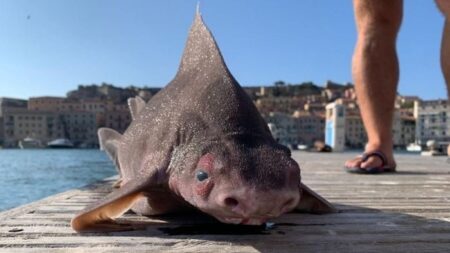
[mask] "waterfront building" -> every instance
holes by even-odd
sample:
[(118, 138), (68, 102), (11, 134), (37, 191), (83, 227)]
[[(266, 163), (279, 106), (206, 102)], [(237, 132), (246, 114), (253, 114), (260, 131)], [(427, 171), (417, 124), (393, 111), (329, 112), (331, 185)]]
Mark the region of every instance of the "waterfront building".
[(413, 110), (408, 108), (404, 109), (400, 108), (396, 108), (394, 112), (392, 134), (393, 132), (393, 143), (395, 148), (399, 148), (404, 149), (410, 144), (415, 142), (415, 135), (416, 121), (413, 115)]
[(10, 98), (6, 97), (0, 97), (0, 117), (2, 117), (4, 112), (10, 109), (25, 108), (27, 108), (27, 105), (28, 101), (23, 99)]
[(412, 117), (402, 116), (401, 117), (401, 127), (400, 138), (398, 144), (401, 148), (405, 147), (406, 148), (409, 144), (414, 143), (416, 138), (416, 119)]
[(345, 127), (346, 125), (345, 106), (341, 101), (337, 101), (326, 105), (326, 110), (325, 143), (333, 148), (334, 151), (343, 151), (345, 147)]
[(416, 101), (414, 104), (414, 115), (416, 119), (416, 142), (420, 145), (426, 145), (427, 141), (432, 140), (443, 145), (450, 142), (450, 107), (447, 100), (430, 100), (426, 101)]
[(367, 136), (362, 120), (359, 109), (355, 101), (350, 101), (344, 105), (345, 107), (345, 143), (346, 147), (351, 148), (363, 148), (367, 142)]
[(28, 110), (35, 111), (44, 111), (51, 112), (58, 111), (61, 105), (64, 102), (65, 98), (63, 97), (59, 97), (43, 96), (41, 97), (30, 97), (28, 101)]
[(290, 115), (285, 113), (277, 112), (271, 112), (265, 116), (265, 119), (271, 129), (273, 137), (281, 144), (286, 145), (298, 144), (298, 136), (295, 119)]
[(296, 139), (296, 144), (301, 144), (309, 146), (313, 146), (315, 141), (324, 141), (325, 137), (323, 129), (325, 129), (325, 115), (316, 110), (311, 111), (296, 111), (292, 116), (294, 120), (295, 125), (294, 126), (295, 133), (297, 134)]
[(123, 133), (131, 122), (131, 117), (127, 103), (128, 98), (138, 95), (147, 101), (162, 88), (139, 88), (131, 86), (126, 88), (119, 88), (105, 83), (101, 85), (80, 85), (77, 90), (68, 92), (67, 97), (55, 97), (49, 96), (31, 97), (29, 101), (9, 98), (0, 98), (0, 146), (11, 147), (17, 147), (18, 142), (28, 137), (39, 140), (42, 144), (58, 138), (66, 138), (70, 140), (77, 146), (98, 146), (97, 133), (98, 128), (107, 126)]
[[(325, 129), (326, 135), (325, 139), (327, 144), (333, 147), (330, 143), (333, 143), (333, 139), (338, 144), (344, 137), (345, 148), (364, 148), (368, 140), (367, 135), (361, 116), (359, 107), (356, 100), (342, 98), (337, 100), (333, 103), (327, 105), (327, 121)], [(414, 142), (416, 125), (412, 110), (406, 109), (396, 108), (394, 112), (393, 118), (392, 135), (394, 148), (406, 148), (410, 143)], [(335, 113), (341, 113), (341, 117)], [(343, 110), (342, 114), (340, 110)]]
[(421, 99), (417, 96), (407, 96), (397, 95), (396, 100), (395, 102), (398, 107), (403, 108), (409, 108), (412, 110), (414, 106), (415, 101), (419, 101)]
[(60, 112), (50, 111), (30, 110), (24, 108), (20, 109), (12, 109), (5, 112), (4, 117), (4, 147), (17, 147), (20, 141), (29, 138), (36, 140), (44, 146), (48, 142), (56, 139), (65, 138), (69, 139), (77, 146), (93, 147), (98, 145), (96, 131), (95, 114), (88, 112)]
[(69, 99), (62, 97), (31, 97), (28, 104), (28, 109), (32, 111), (62, 112), (91, 112), (95, 114), (96, 120), (96, 125), (99, 127), (104, 126), (106, 109), (108, 101), (103, 100), (99, 98), (88, 98), (79, 100), (77, 99)]
[(105, 126), (105, 119), (109, 104), (113, 104), (114, 102), (99, 98), (88, 98), (76, 99), (72, 98), (70, 99), (65, 99), (60, 105), (58, 109), (59, 115), (62, 119), (61, 122), (64, 126), (66, 138), (70, 139), (76, 146), (85, 146), (90, 147), (98, 145), (98, 140), (96, 132), (98, 128)]
[[(100, 98), (90, 98), (89, 94), (95, 90), (89, 87), (80, 92), (87, 97), (79, 98), (74, 98), (52, 97), (47, 96), (30, 98), (29, 102), (22, 103), (21, 110), (10, 111), (7, 122), (3, 122), (3, 117), (0, 117), (0, 134), (2, 135), (0, 146), (3, 141), (4, 132), (7, 131), (8, 135), (6, 146), (11, 147), (17, 146), (18, 142), (23, 139), (29, 137), (34, 139), (38, 139), (41, 143), (45, 143), (51, 140), (59, 138), (66, 138), (70, 140), (77, 146), (85, 146), (90, 147), (98, 145), (96, 132), (98, 128), (107, 126), (121, 133), (125, 131), (131, 121), (131, 118), (127, 103), (120, 103), (112, 99)], [(122, 99), (121, 89), (115, 89), (105, 86), (103, 90), (106, 94), (114, 97), (118, 100)], [(18, 101), (2, 99), (3, 105), (16, 103)], [(138, 90), (144, 95), (148, 95), (146, 90)], [(38, 122), (38, 119), (43, 121)]]
[(70, 112), (58, 112), (57, 115), (60, 125), (64, 132), (63, 137), (69, 139), (75, 146), (88, 147), (94, 147), (98, 146), (98, 140), (96, 131), (97, 129), (96, 121), (96, 117), (95, 113), (83, 111), (74, 111)]
[(23, 109), (27, 108), (27, 100), (21, 99), (10, 98), (4, 97), (0, 97), (0, 146), (4, 146), (5, 136), (5, 127), (4, 118), (5, 120), (4, 114), (9, 110), (22, 108)]
[(5, 132), (4, 147), (17, 147), (20, 141), (26, 138), (31, 138), (40, 142), (41, 143), (45, 143), (51, 140), (52, 136), (58, 137), (57, 123), (54, 122), (57, 120), (53, 112), (31, 111), (25, 108), (20, 109), (12, 109), (5, 112), (4, 117), (4, 130)]
[(105, 126), (109, 128), (111, 128), (119, 132), (119, 133), (123, 133), (128, 127), (131, 122), (131, 114), (130, 112), (127, 104), (119, 104), (117, 105), (110, 105), (108, 109), (105, 114)]
[(311, 113), (314, 113), (324, 115), (325, 112), (326, 102), (322, 101), (317, 101), (319, 102), (313, 101), (308, 101), (304, 106), (304, 111)]
[(58, 110), (58, 111), (65, 112), (79, 111), (83, 111), (83, 105), (79, 100), (73, 99), (66, 99), (59, 105)]
[(325, 125), (324, 115), (305, 111), (297, 111), (292, 115), (279, 112), (272, 112), (265, 116), (265, 119), (268, 124), (274, 138), (280, 143), (284, 145), (294, 146), (301, 144), (309, 146), (313, 146), (315, 141), (324, 141), (324, 134), (323, 130)]
[[(97, 128), (99, 128), (105, 126), (105, 121), (106, 113), (109, 107), (111, 107), (114, 105), (113, 101), (109, 100), (104, 100), (97, 98), (86, 98), (79, 100), (80, 107), (76, 108), (76, 111), (80, 111), (93, 113), (95, 116), (95, 120)], [(61, 111), (63, 110), (62, 108)]]

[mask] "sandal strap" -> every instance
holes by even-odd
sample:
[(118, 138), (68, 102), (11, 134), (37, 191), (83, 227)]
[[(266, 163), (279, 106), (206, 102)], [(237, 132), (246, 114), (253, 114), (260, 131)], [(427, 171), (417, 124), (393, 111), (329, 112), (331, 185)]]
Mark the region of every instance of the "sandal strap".
[(362, 161), (365, 162), (371, 157), (374, 156), (379, 157), (382, 162), (381, 166), (380, 167), (384, 168), (387, 164), (387, 159), (383, 152), (379, 151), (374, 151), (370, 152), (364, 153), (362, 155)]

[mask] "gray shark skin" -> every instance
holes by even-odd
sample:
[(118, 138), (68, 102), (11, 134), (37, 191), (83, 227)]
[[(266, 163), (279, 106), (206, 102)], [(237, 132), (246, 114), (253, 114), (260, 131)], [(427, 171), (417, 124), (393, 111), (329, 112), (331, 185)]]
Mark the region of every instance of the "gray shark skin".
[(316, 213), (336, 212), (333, 206), (302, 183), (300, 179), (300, 168), (292, 158), (289, 150), (274, 140), (265, 122), (248, 96), (231, 74), (227, 67), (212, 35), (203, 22), (201, 15), (197, 12), (189, 33), (179, 69), (174, 79), (147, 103), (138, 97), (128, 100), (133, 120), (123, 136), (111, 129), (103, 128), (98, 131), (101, 146), (115, 163), (121, 178), (117, 189), (100, 201), (84, 209), (72, 219), (71, 226), (76, 232), (97, 231), (114, 231), (130, 229), (126, 225), (115, 223), (114, 219), (131, 209), (140, 215), (153, 215), (186, 211), (195, 208), (214, 217), (223, 223), (258, 225), (289, 211), (295, 210)]

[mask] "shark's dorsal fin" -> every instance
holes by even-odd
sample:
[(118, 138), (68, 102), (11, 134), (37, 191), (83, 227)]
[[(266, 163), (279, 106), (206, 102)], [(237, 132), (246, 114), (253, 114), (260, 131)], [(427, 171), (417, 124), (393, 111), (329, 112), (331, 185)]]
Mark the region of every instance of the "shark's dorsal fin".
[(188, 37), (179, 68), (178, 74), (189, 72), (207, 72), (223, 74), (229, 74), (231, 75), (225, 63), (222, 55), (212, 34), (203, 21), (202, 17), (199, 10), (197, 10), (193, 23), (190, 29)]
[(142, 110), (145, 106), (146, 104), (144, 100), (139, 96), (136, 96), (136, 97), (128, 99), (128, 104), (133, 121), (135, 119), (136, 119), (137, 116)]
[(99, 142), (100, 144), (100, 149), (105, 151), (110, 158), (114, 163), (119, 173), (119, 175), (121, 175), (121, 171), (120, 166), (118, 159), (118, 146), (119, 146), (122, 135), (116, 131), (112, 129), (108, 128), (100, 128), (98, 131)]
[[(196, 110), (207, 108), (212, 108), (211, 110), (207, 110), (202, 113), (202, 118), (211, 120), (218, 118), (222, 119), (222, 123), (218, 123), (213, 121), (208, 122), (212, 130), (214, 127), (216, 132), (229, 132), (232, 127), (234, 132), (245, 133), (257, 133), (267, 137), (271, 138), (269, 129), (257, 110), (252, 101), (233, 76), (229, 70), (214, 38), (212, 34), (205, 24), (200, 13), (197, 12), (189, 32), (186, 44), (178, 71), (174, 79), (169, 85), (175, 95), (183, 87), (187, 89), (182, 92), (198, 99), (197, 103), (188, 106)], [(195, 95), (191, 93), (195, 90)], [(225, 125), (229, 129), (224, 129)]]
[(200, 1), (198, 1), (196, 7), (196, 14), (201, 14), (200, 11)]

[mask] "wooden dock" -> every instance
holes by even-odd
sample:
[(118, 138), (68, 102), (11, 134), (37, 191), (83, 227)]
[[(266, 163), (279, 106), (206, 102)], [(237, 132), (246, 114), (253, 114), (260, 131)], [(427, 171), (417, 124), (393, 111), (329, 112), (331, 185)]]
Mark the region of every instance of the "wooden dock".
[(397, 252), (450, 252), (450, 165), (445, 157), (423, 157), (405, 154), (396, 156), (400, 171), (395, 174), (373, 175), (356, 175), (345, 173), (342, 168), (344, 160), (355, 155), (350, 153), (340, 154), (336, 153), (326, 154), (294, 152), (294, 156), (301, 166), (304, 182), (339, 207), (340, 213), (329, 215), (287, 214), (275, 220), (273, 226), (267, 227), (260, 226), (256, 227), (222, 225), (200, 215), (190, 215), (152, 219), (137, 216), (128, 212), (122, 219), (145, 225), (145, 229), (129, 232), (77, 234), (70, 228), (69, 221), (74, 214), (88, 204), (101, 198), (111, 190), (111, 179), (80, 189), (73, 190), (52, 196), (43, 200), (0, 213), (0, 252), (214, 252)]

